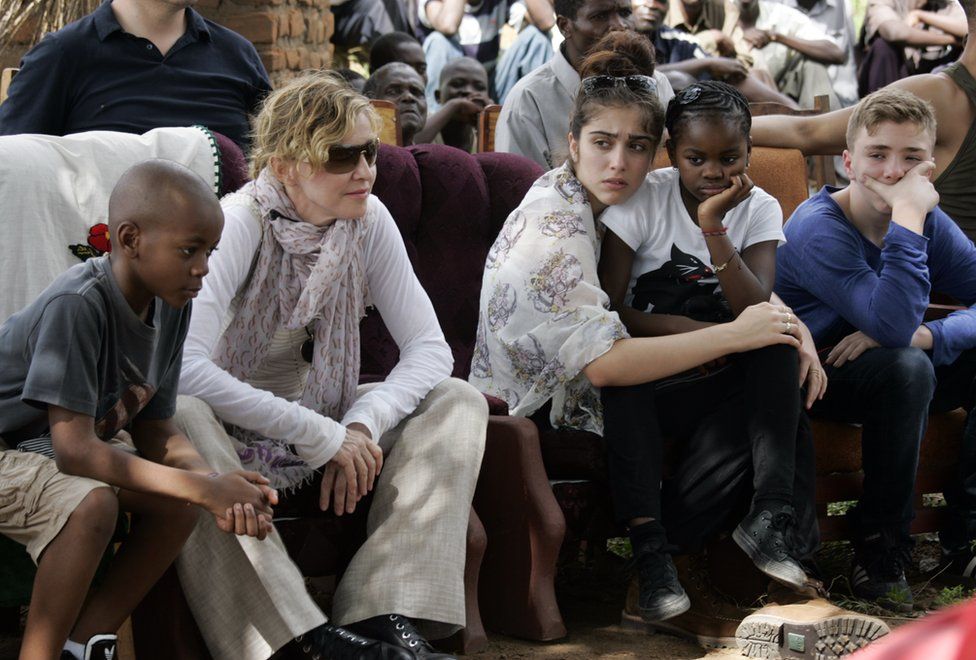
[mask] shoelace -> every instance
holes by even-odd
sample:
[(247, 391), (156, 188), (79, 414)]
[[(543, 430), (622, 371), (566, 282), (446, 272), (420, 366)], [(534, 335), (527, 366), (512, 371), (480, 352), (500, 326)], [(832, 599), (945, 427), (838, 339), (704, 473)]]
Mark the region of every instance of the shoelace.
[(796, 540), (794, 534), (796, 526), (795, 517), (791, 509), (784, 509), (772, 515), (769, 525), (770, 528), (780, 533), (782, 538), (781, 543), (778, 538), (775, 543), (776, 549), (778, 554), (777, 559), (791, 558), (795, 551)]
[(409, 620), (396, 614), (390, 614), (389, 619), (394, 625), (400, 636), (407, 644), (412, 649), (422, 649), (429, 652), (433, 652), (433, 647), (424, 639)]
[(675, 592), (674, 584), (678, 582), (677, 573), (672, 562), (668, 560), (668, 554), (665, 549), (657, 550), (645, 546), (639, 550), (640, 557), (634, 556), (637, 562), (638, 572), (641, 581), (651, 585), (658, 589), (668, 589)]

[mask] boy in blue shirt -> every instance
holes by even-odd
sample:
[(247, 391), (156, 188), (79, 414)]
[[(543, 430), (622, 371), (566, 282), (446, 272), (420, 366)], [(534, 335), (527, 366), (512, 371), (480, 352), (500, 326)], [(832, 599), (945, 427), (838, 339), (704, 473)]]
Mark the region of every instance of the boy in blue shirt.
[[(826, 188), (797, 208), (784, 229), (788, 242), (778, 249), (775, 291), (805, 321), (819, 347), (831, 347), (824, 364), (829, 383), (825, 397), (812, 408), (815, 415), (862, 424), (864, 492), (855, 512), (858, 532), (851, 584), (856, 596), (909, 612), (913, 601), (903, 572), (909, 560), (913, 489), (919, 449), (930, 410), (947, 410), (962, 406), (972, 410), (976, 354), (976, 307), (955, 312), (944, 319), (922, 322), (932, 290), (947, 294), (966, 306), (976, 304), (976, 247), (937, 205), (939, 197), (930, 180), (936, 125), (931, 105), (907, 91), (886, 88), (864, 98), (855, 109), (848, 124), (844, 165), (851, 184), (842, 190)], [(964, 436), (958, 481), (946, 491), (951, 521), (940, 534), (950, 571), (971, 578), (973, 553), (968, 542), (976, 536), (976, 418), (971, 414)]]
[[(115, 632), (177, 555), (202, 509), (215, 516), (221, 530), (265, 538), (277, 497), (264, 478), (253, 472), (214, 473), (173, 422), (182, 354), (190, 313), (189, 300), (197, 295), (223, 226), (223, 215), (215, 195), (197, 175), (175, 162), (156, 160), (138, 164), (123, 174), (108, 202), (111, 254), (75, 266), (58, 277), (35, 301), (0, 325), (0, 533), (24, 545), (38, 566), (20, 659), (59, 658), (85, 660), (115, 657)], [(131, 530), (97, 589), (90, 589), (94, 572), (112, 536), (119, 509), (136, 513)]]

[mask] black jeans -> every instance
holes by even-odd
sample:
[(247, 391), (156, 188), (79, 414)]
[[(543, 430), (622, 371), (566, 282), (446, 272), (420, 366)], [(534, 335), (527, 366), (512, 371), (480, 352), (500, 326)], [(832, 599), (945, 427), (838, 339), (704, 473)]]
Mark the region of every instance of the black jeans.
[(949, 549), (961, 547), (976, 536), (976, 422), (972, 413), (976, 372), (976, 350), (965, 351), (953, 364), (934, 368), (928, 356), (918, 348), (872, 348), (839, 368), (824, 365), (829, 381), (826, 397), (814, 406), (813, 415), (862, 424), (862, 463), (864, 474), (864, 491), (854, 514), (857, 518), (857, 529), (862, 537), (885, 531), (897, 538), (906, 538), (913, 515), (912, 500), (920, 444), (925, 431), (929, 413), (951, 410), (961, 406), (970, 411), (964, 433), (957, 477), (944, 494), (949, 504), (950, 522), (941, 532), (942, 543)]
[[(791, 502), (797, 514), (797, 550), (803, 558), (814, 551), (819, 541), (814, 505), (813, 447), (808, 422), (800, 409), (797, 352), (791, 347), (775, 346), (732, 357), (733, 366), (708, 378), (677, 389), (659, 391), (654, 382), (630, 387), (606, 387), (600, 390), (604, 408), (604, 430), (612, 494), (617, 520), (623, 524), (634, 518), (652, 517), (662, 521), (671, 543), (693, 552), (737, 514), (744, 515), (752, 499)], [(681, 443), (675, 472), (662, 481), (663, 437), (676, 437)]]

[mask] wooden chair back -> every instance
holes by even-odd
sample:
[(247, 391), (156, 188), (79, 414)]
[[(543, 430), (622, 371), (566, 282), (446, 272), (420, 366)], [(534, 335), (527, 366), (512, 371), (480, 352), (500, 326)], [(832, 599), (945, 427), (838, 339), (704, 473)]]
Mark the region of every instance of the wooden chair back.
[(397, 110), (396, 105), (392, 102), (387, 100), (371, 99), (370, 102), (381, 118), (382, 122), (379, 138), (382, 143), (395, 146), (403, 146), (401, 128), (397, 119)]
[[(777, 199), (783, 211), (784, 221), (792, 214), (796, 207), (808, 198), (806, 162), (800, 150), (766, 147), (753, 147), (748, 173), (755, 184)], [(666, 150), (662, 149), (655, 155), (654, 168), (670, 167), (671, 163)]]
[(8, 89), (13, 78), (20, 69), (15, 68), (4, 68), (0, 76), (0, 104), (7, 98), (8, 93)]
[[(830, 111), (828, 95), (815, 96), (813, 108), (805, 109), (794, 109), (776, 102), (762, 102), (750, 103), (751, 112), (753, 116), (773, 115), (785, 115), (806, 116), (822, 114)], [(809, 156), (811, 177), (818, 191), (825, 185), (836, 185), (836, 176), (833, 157), (828, 155)]]
[(478, 143), (477, 148), (478, 152), (490, 152), (494, 151), (494, 146), (497, 121), (503, 106), (497, 104), (493, 104), (485, 107), (478, 117)]

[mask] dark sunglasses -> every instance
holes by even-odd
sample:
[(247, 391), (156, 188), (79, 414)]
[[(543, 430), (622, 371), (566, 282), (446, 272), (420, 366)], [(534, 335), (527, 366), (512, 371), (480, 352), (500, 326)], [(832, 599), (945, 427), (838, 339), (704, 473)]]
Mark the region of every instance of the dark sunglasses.
[(365, 156), (368, 165), (374, 165), (377, 157), (379, 140), (375, 138), (360, 145), (350, 145), (336, 144), (328, 147), (328, 160), (323, 163), (323, 171), (333, 174), (344, 174), (354, 171), (358, 165), (361, 154)]
[(619, 77), (606, 75), (589, 76), (581, 81), (581, 89), (585, 95), (591, 95), (598, 91), (612, 89), (618, 87), (625, 87), (635, 92), (644, 92), (657, 93), (657, 84), (655, 79), (649, 76), (641, 75), (632, 75)]

